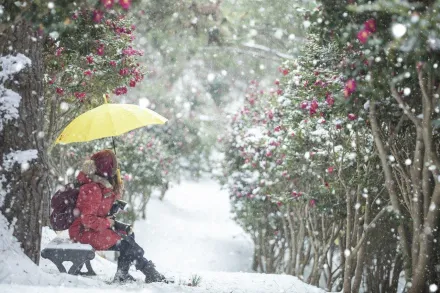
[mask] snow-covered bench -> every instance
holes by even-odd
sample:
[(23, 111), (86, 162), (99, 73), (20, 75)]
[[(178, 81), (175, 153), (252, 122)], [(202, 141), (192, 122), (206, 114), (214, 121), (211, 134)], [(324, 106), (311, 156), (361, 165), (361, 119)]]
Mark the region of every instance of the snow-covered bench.
[[(85, 275), (96, 275), (91, 265), (90, 260), (94, 259), (95, 255), (95, 252), (91, 245), (87, 244), (74, 243), (70, 239), (57, 237), (48, 244), (41, 252), (41, 257), (48, 259), (53, 262), (61, 273), (66, 273), (66, 269), (63, 264), (63, 262), (68, 261), (72, 262), (72, 265), (69, 270), (67, 274), (78, 275), (78, 274)], [(84, 264), (86, 265), (87, 271), (86, 273), (80, 272)]]

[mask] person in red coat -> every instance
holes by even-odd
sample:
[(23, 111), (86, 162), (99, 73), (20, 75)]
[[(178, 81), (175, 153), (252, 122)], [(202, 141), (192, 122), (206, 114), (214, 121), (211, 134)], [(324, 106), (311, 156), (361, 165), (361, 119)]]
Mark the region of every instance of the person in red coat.
[(79, 211), (80, 215), (72, 224), (69, 229), (69, 236), (73, 241), (91, 245), (96, 250), (108, 250), (119, 251), (118, 266), (114, 281), (119, 282), (134, 281), (134, 279), (128, 272), (131, 264), (135, 264), (136, 268), (145, 274), (147, 283), (156, 282), (166, 282), (165, 277), (158, 272), (152, 262), (144, 258), (144, 250), (134, 241), (134, 234), (126, 231), (118, 231), (114, 229), (115, 223), (111, 216), (108, 216), (109, 212), (116, 200), (121, 198), (123, 187), (121, 181), (117, 176), (118, 164), (115, 154), (110, 150), (103, 150), (93, 155), (89, 160), (85, 161), (81, 172), (78, 174), (77, 179), (81, 186), (79, 192), (76, 207)]

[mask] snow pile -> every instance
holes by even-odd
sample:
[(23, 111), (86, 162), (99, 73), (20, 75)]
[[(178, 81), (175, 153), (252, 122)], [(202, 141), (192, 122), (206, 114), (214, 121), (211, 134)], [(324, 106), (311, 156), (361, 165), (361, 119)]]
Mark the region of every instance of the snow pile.
[[(51, 274), (45, 273), (30, 260), (22, 251), (19, 244), (13, 235), (13, 231), (9, 226), (5, 217), (0, 212), (0, 283), (5, 284), (20, 284), (34, 286), (63, 286), (70, 283), (77, 278), (69, 275)], [(84, 285), (91, 283), (91, 280), (83, 279)], [(0, 292), (5, 292), (2, 287), (6, 288), (9, 286), (0, 286)], [(29, 290), (22, 291), (28, 292)]]

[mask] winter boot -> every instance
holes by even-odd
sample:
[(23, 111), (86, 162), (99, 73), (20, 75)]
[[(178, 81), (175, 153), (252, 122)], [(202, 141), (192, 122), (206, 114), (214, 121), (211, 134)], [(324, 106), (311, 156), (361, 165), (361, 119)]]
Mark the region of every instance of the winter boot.
[(130, 260), (123, 257), (124, 256), (119, 256), (118, 261), (117, 271), (114, 277), (113, 282), (116, 283), (120, 283), (135, 282), (136, 280), (134, 277), (129, 274), (129, 270), (131, 262)]
[(149, 261), (144, 258), (142, 260), (137, 262), (136, 264), (136, 268), (142, 272), (145, 276), (145, 283), (162, 282), (168, 283), (171, 281), (169, 281), (161, 274), (155, 269), (155, 264), (154, 266), (153, 262)]

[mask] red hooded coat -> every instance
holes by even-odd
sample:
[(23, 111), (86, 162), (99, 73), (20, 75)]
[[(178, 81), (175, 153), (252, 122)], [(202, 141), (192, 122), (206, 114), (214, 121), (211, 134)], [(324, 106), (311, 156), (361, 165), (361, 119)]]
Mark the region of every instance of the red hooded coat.
[(110, 221), (106, 218), (114, 202), (119, 196), (115, 194), (108, 181), (95, 175), (91, 176), (93, 180), (81, 171), (77, 178), (81, 185), (76, 206), (82, 214), (72, 224), (69, 229), (69, 235), (72, 240), (85, 244), (90, 244), (95, 250), (106, 250), (116, 244), (122, 238), (110, 228)]

